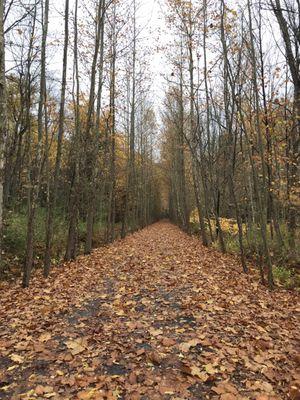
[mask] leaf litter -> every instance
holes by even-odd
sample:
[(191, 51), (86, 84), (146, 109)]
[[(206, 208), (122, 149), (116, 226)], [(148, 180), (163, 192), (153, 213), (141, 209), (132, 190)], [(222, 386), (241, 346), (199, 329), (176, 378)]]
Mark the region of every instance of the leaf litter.
[(254, 271), (247, 276), (241, 273), (241, 267), (237, 258), (203, 247), (197, 238), (190, 237), (168, 222), (160, 222), (108, 246), (94, 250), (91, 256), (81, 256), (75, 261), (54, 269), (50, 279), (45, 280), (38, 274), (33, 278), (31, 288), (23, 290), (17, 285), (2, 284), (0, 348), (0, 399), (122, 399), (127, 400), (186, 399), (255, 400), (300, 399), (300, 389), (298, 340), (299, 334), (299, 294), (280, 289), (270, 292), (258, 283), (258, 276)]

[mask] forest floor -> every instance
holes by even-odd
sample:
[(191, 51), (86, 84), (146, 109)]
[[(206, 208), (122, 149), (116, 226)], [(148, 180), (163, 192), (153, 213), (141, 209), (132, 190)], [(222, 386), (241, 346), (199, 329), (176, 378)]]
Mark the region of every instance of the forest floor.
[(24, 290), (18, 285), (1, 284), (0, 333), (0, 399), (124, 399), (128, 400), (185, 399), (219, 399), (223, 400), (244, 399), (300, 399), (299, 376), (296, 371), (300, 360), (296, 347), (299, 336), (299, 294), (279, 288), (271, 292), (259, 284), (255, 271), (245, 276), (237, 259), (203, 247), (197, 238), (190, 237), (168, 222), (159, 222), (122, 240), (96, 250), (89, 256), (80, 256), (76, 261), (53, 270), (50, 279), (45, 280), (38, 274), (33, 278), (29, 289)]

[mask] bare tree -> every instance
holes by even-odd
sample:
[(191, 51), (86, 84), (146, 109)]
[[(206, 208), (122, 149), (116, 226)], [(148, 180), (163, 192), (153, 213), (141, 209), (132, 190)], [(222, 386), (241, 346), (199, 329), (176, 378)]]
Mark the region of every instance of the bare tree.
[(33, 263), (34, 226), (37, 203), (40, 186), (40, 182), (42, 165), (42, 151), (44, 127), (43, 119), (44, 115), (46, 94), (46, 49), (48, 29), (49, 7), (49, 0), (46, 0), (42, 5), (42, 28), (41, 51), (41, 62), (40, 83), (39, 94), (38, 117), (38, 135), (34, 158), (32, 162), (32, 167), (30, 175), (30, 186), (28, 194), (28, 217), (27, 232), (26, 255), (23, 278), (23, 287), (29, 286), (31, 271)]
[(3, 0), (0, 0), (0, 261), (1, 263), (2, 251), (2, 241), (3, 219), (3, 186), (4, 152), (4, 144), (6, 133), (6, 93), (5, 70), (5, 54), (4, 31), (4, 4)]
[(51, 251), (53, 231), (53, 224), (54, 212), (56, 204), (58, 184), (61, 164), (62, 150), (62, 145), (64, 132), (65, 106), (66, 88), (67, 72), (68, 52), (69, 30), (69, 0), (65, 0), (65, 13), (64, 17), (65, 19), (64, 36), (63, 59), (62, 79), (60, 104), (59, 115), (59, 122), (57, 140), (57, 147), (55, 165), (53, 177), (50, 187), (50, 193), (48, 201), (47, 219), (46, 223), (47, 227), (46, 234), (46, 244), (44, 266), (44, 276), (46, 277), (49, 275), (51, 259)]

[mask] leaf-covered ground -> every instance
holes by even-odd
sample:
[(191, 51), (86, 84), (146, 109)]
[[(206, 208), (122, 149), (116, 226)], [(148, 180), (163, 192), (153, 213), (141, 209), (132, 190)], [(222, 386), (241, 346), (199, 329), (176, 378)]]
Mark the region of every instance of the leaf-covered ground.
[(18, 285), (1, 287), (0, 376), (0, 399), (124, 399), (128, 400), (185, 399), (220, 399), (224, 400), (243, 399), (299, 399), (297, 367), (300, 359), (296, 346), (299, 335), (299, 322), (297, 318), (299, 295), (278, 289), (271, 293), (259, 284), (255, 274), (243, 275), (238, 260), (203, 247), (198, 239), (189, 237), (174, 226), (166, 222), (160, 222), (111, 245), (94, 251), (91, 256), (81, 257), (74, 262), (53, 271), (51, 278), (46, 281), (36, 275), (29, 289), (23, 290)]

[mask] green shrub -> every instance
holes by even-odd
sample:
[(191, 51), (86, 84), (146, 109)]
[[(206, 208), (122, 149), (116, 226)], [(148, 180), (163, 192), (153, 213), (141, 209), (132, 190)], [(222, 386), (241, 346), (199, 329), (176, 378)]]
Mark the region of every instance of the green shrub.
[[(16, 211), (10, 211), (6, 212), (6, 218), (4, 222), (3, 239), (3, 251), (4, 251), (2, 268), (0, 275), (7, 276), (19, 275), (22, 270), (22, 265), (24, 260), (26, 248), (27, 224), (27, 208), (25, 207)], [(65, 253), (68, 229), (68, 222), (60, 209), (55, 211), (53, 225), (53, 232), (51, 258), (51, 263), (56, 264), (61, 261)], [(42, 267), (45, 249), (46, 227), (46, 214), (47, 210), (44, 208), (38, 208), (36, 211), (35, 224), (34, 247), (34, 262), (36, 267)], [(105, 222), (103, 217), (103, 220), (96, 221), (94, 225), (93, 246), (98, 247), (103, 244)], [(84, 249), (84, 244), (86, 233), (86, 222), (81, 219), (78, 223), (79, 244), (78, 242), (78, 252), (82, 253)], [(119, 228), (116, 225), (116, 230)]]
[(17, 213), (9, 212), (4, 224), (3, 237), (3, 243), (4, 251), (14, 253), (16, 257), (21, 257), (23, 254), (25, 248), (26, 240), (27, 222), (27, 218), (25, 214), (21, 213)]
[[(27, 224), (27, 219), (26, 210), (24, 208), (19, 212), (10, 211), (4, 223), (3, 242), (4, 251), (18, 258), (23, 258), (24, 256), (26, 246)], [(45, 243), (46, 231), (46, 209), (40, 208), (36, 210), (34, 243), (34, 250), (37, 258), (43, 257)], [(65, 246), (66, 234), (66, 220), (58, 214), (54, 215), (53, 236), (53, 241), (52, 252), (54, 257), (56, 257), (62, 253)]]
[(276, 282), (282, 285), (287, 288), (300, 287), (300, 278), (299, 276), (294, 269), (280, 266), (275, 266), (273, 269), (274, 278)]

